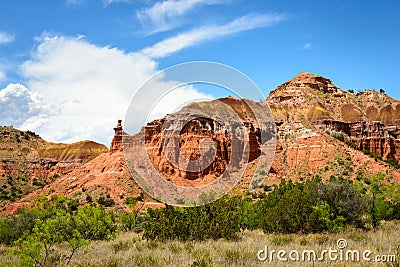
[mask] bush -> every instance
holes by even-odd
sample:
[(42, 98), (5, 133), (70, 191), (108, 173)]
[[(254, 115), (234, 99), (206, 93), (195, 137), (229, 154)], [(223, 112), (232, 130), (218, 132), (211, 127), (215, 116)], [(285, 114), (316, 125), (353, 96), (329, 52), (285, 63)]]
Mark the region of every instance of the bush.
[(144, 226), (144, 238), (154, 240), (167, 240), (171, 239), (188, 240), (194, 240), (215, 239), (224, 238), (229, 240), (237, 238), (237, 234), (240, 230), (240, 215), (238, 205), (239, 201), (238, 197), (226, 196), (214, 202), (203, 206), (185, 208), (173, 207), (168, 205), (164, 208), (158, 209), (148, 209), (149, 221)]
[(310, 225), (313, 232), (323, 232), (327, 230), (330, 232), (338, 232), (343, 231), (346, 227), (346, 219), (342, 216), (336, 216), (332, 213), (332, 209), (328, 203), (324, 202), (321, 204), (313, 207), (313, 211), (310, 215)]
[(136, 197), (134, 197), (130, 196), (125, 199), (125, 204), (130, 205), (134, 205), (139, 201), (143, 201), (143, 193), (140, 193), (140, 195)]
[(74, 219), (75, 227), (82, 235), (85, 239), (92, 240), (108, 240), (112, 237), (116, 237), (115, 236), (117, 232), (117, 228), (115, 223), (115, 219), (114, 215), (110, 212), (105, 211), (101, 206), (90, 205), (83, 208), (79, 208), (74, 215)]
[(346, 144), (350, 147), (356, 150), (358, 149), (358, 148), (357, 144), (351, 141), (347, 141)]
[(0, 216), (0, 242), (6, 245), (10, 245), (21, 237), (24, 232), (33, 228), (34, 224), (34, 220), (41, 216), (37, 210), (31, 209), (20, 209), (17, 215)]
[(101, 195), (98, 200), (98, 204), (106, 207), (111, 207), (115, 205), (115, 201), (111, 198), (109, 197), (105, 197), (102, 195)]
[(334, 180), (327, 182), (322, 181), (317, 177), (312, 180), (294, 183), (282, 181), (278, 187), (263, 200), (256, 204), (255, 213), (252, 217), (257, 221), (252, 223), (255, 227), (260, 228), (267, 232), (296, 233), (301, 232), (305, 233), (314, 232), (334, 232), (344, 229), (348, 224), (361, 228), (364, 224), (363, 217), (367, 211), (366, 201), (363, 197), (356, 189), (355, 185), (347, 180)]
[(339, 133), (340, 134), (334, 134), (331, 136), (338, 140), (342, 142), (346, 141), (345, 140), (345, 138), (343, 134)]
[(133, 230), (136, 226), (137, 221), (136, 219), (137, 213), (138, 212), (134, 211), (129, 213), (124, 212), (120, 212), (118, 216), (120, 221), (121, 229), (124, 231), (128, 231)]
[(86, 202), (88, 203), (92, 203), (93, 201), (92, 197), (88, 194), (86, 194)]
[(388, 158), (390, 159), (385, 160), (386, 163), (396, 168), (396, 169), (400, 169), (400, 165), (398, 161), (399, 160), (397, 160), (393, 158)]

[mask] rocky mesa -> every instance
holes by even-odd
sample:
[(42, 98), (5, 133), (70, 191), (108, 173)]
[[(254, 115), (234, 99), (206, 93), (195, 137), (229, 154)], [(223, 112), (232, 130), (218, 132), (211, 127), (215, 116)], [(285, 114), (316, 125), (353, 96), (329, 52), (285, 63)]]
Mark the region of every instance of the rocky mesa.
[[(351, 90), (345, 91), (334, 85), (332, 81), (319, 75), (304, 72), (274, 89), (263, 103), (269, 105), (274, 119), (268, 130), (260, 128), (255, 119), (254, 110), (245, 100), (228, 97), (209, 102), (191, 103), (178, 112), (149, 123), (143, 127), (140, 133), (132, 135), (125, 132), (120, 121), (114, 129), (115, 133), (109, 152), (93, 143), (87, 141), (67, 146), (47, 143), (39, 137), (28, 132), (31, 144), (20, 134), (20, 143), (13, 137), (15, 148), (21, 155), (14, 155), (7, 160), (18, 157), (27, 159), (29, 167), (46, 165), (47, 177), (53, 173), (60, 174), (49, 183), (14, 204), (8, 205), (4, 212), (14, 212), (21, 203), (41, 194), (63, 194), (79, 200), (81, 204), (108, 201), (110, 207), (126, 209), (129, 197), (139, 200), (138, 205), (157, 206), (156, 201), (152, 199), (137, 185), (128, 168), (123, 150), (128, 149), (135, 151), (135, 146), (143, 145), (154, 169), (161, 174), (170, 182), (180, 186), (191, 187), (203, 186), (211, 183), (226, 170), (230, 162), (235, 162), (234, 147), (249, 151), (247, 161), (248, 165), (236, 187), (240, 191), (247, 191), (252, 182), (258, 165), (269, 161), (265, 157), (268, 153), (263, 152), (261, 138), (263, 132), (273, 132), (276, 136), (276, 149), (270, 173), (264, 175), (264, 187), (277, 183), (282, 179), (305, 179), (318, 175), (323, 178), (368, 179), (379, 172), (385, 174), (387, 183), (400, 183), (400, 174), (398, 162), (400, 158), (400, 142), (399, 138), (400, 124), (400, 101), (392, 98), (381, 91), (366, 90), (355, 93)], [(242, 123), (249, 136), (248, 142), (233, 138), (227, 125), (234, 125), (233, 121), (225, 125), (221, 123), (222, 117), (230, 117), (216, 103), (227, 105)], [(184, 158), (183, 163), (190, 159), (190, 164), (180, 168), (176, 147)], [(71, 164), (71, 168), (62, 172), (52, 171), (66, 163)], [(198, 110), (196, 118), (186, 119), (194, 110)], [(206, 110), (218, 115), (207, 114), (199, 115), (200, 110)], [(170, 131), (171, 125), (179, 125), (178, 132)], [(148, 168), (138, 161), (136, 168)], [(30, 177), (35, 173), (28, 170), (26, 174)], [(3, 166), (8, 166), (3, 162), (8, 157), (2, 156)], [(204, 164), (208, 167), (195, 170)], [(10, 162), (10, 166), (18, 166)], [(3, 174), (9, 173), (3, 170)]]
[[(319, 75), (304, 72), (299, 74), (294, 78), (284, 83), (271, 92), (267, 100), (274, 115), (278, 130), (279, 147), (277, 155), (278, 162), (282, 165), (277, 166), (279, 176), (298, 177), (317, 173), (323, 177), (336, 174), (351, 178), (374, 175), (378, 170), (399, 181), (398, 171), (386, 164), (383, 160), (396, 164), (400, 158), (400, 146), (399, 133), (400, 127), (398, 115), (400, 111), (399, 106), (400, 102), (381, 92), (366, 90), (355, 93), (351, 90), (345, 91), (334, 85), (332, 81)], [(339, 171), (343, 166), (347, 166), (348, 170), (343, 172)], [(375, 167), (366, 171), (367, 165)]]

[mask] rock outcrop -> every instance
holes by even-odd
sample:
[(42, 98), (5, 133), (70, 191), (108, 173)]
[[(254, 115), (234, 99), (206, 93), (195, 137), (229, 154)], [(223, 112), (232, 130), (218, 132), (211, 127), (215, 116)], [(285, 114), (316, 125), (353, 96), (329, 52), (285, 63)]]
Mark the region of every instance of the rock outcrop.
[(318, 75), (303, 72), (293, 79), (284, 83), (271, 92), (267, 100), (270, 104), (276, 120), (281, 139), (293, 137), (304, 137), (304, 133), (309, 131), (322, 134), (326, 132), (335, 134), (343, 134), (345, 141), (354, 143), (358, 149), (370, 152), (385, 159), (392, 158), (400, 160), (399, 134), (400, 130), (399, 118), (400, 110), (400, 102), (383, 93), (379, 93), (372, 90), (368, 90), (355, 94), (351, 92), (346, 92), (332, 84), (331, 80), (325, 78)]
[(126, 146), (134, 152), (138, 151), (137, 145), (142, 145), (136, 138), (144, 137), (147, 154), (153, 165), (159, 173), (175, 184), (182, 186), (196, 186), (208, 184), (212, 182), (221, 175), (228, 175), (225, 171), (229, 167), (233, 171), (240, 169), (243, 157), (247, 157), (247, 163), (258, 159), (262, 151), (262, 139), (271, 138), (271, 133), (275, 129), (272, 114), (268, 123), (263, 126), (258, 125), (256, 116), (251, 109), (263, 108), (256, 102), (228, 97), (209, 102), (192, 103), (178, 112), (147, 124), (138, 135), (133, 136), (131, 140), (124, 141)]
[(129, 136), (128, 134), (123, 131), (122, 124), (122, 120), (118, 120), (117, 125), (114, 129), (114, 136), (111, 143), (110, 148), (110, 153), (121, 152), (123, 151), (123, 140), (124, 138)]
[(354, 143), (359, 150), (368, 151), (375, 155), (382, 157), (384, 159), (388, 159), (392, 158), (400, 161), (400, 142), (398, 133), (400, 129), (397, 125), (393, 125), (387, 126), (379, 121), (363, 121), (348, 123), (341, 121), (323, 120), (317, 122), (315, 126), (318, 130), (344, 134), (343, 138), (348, 142)]

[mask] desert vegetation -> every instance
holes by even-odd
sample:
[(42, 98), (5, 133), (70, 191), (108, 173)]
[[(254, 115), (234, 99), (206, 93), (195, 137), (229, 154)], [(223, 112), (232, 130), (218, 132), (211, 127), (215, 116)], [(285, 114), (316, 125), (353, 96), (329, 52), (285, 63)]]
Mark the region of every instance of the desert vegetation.
[[(385, 176), (380, 174), (370, 179), (351, 181), (347, 179), (334, 178), (326, 182), (317, 176), (310, 180), (295, 182), (282, 180), (281, 184), (271, 187), (267, 186), (257, 193), (227, 196), (204, 206), (187, 208), (170, 206), (143, 211), (121, 212), (112, 211), (104, 205), (96, 205), (92, 203), (80, 203), (62, 196), (40, 197), (27, 207), (19, 210), (17, 214), (0, 216), (1, 263), (10, 266), (187, 266), (227, 266), (222, 263), (230, 262), (229, 266), (254, 266), (258, 264), (256, 256), (258, 249), (262, 249), (266, 242), (276, 246), (303, 246), (307, 245), (318, 248), (333, 241), (336, 237), (345, 236), (354, 242), (362, 241), (362, 246), (370, 245), (378, 251), (394, 252), (399, 244), (400, 194), (398, 185), (391, 185), (384, 182)], [(375, 243), (371, 242), (384, 235), (389, 235), (390, 242)], [(137, 199), (130, 197), (130, 205), (134, 206)]]

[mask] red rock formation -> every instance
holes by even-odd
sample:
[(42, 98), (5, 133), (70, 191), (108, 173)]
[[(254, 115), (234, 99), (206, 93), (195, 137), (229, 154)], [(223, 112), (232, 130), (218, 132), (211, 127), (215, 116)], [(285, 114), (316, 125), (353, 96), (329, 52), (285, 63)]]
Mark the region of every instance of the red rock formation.
[[(239, 119), (243, 122), (228, 121), (223, 125), (218, 122), (222, 118), (198, 116), (188, 120), (189, 115), (197, 112), (188, 111), (198, 106), (189, 106), (174, 114), (169, 115), (160, 120), (156, 120), (147, 124), (142, 131), (148, 156), (156, 170), (175, 184), (186, 186), (196, 186), (211, 183), (225, 171), (230, 163), (231, 169), (239, 169), (240, 162), (244, 151), (249, 150), (248, 161), (252, 161), (258, 158), (261, 152), (260, 145), (262, 130), (256, 123), (256, 118), (248, 104), (244, 100), (227, 97), (214, 102), (203, 102), (201, 109), (211, 111), (220, 108), (221, 102), (227, 105), (237, 112)], [(247, 142), (246, 135), (234, 134), (242, 124), (247, 130), (249, 142)], [(130, 145), (140, 145), (140, 142), (134, 140), (137, 136), (132, 139)], [(180, 155), (185, 158), (180, 160)], [(136, 151), (135, 146), (131, 150)], [(183, 163), (186, 159), (188, 163)], [(218, 117), (217, 113), (213, 114)]]
[[(87, 203), (86, 196), (89, 195), (95, 203), (100, 195), (107, 196), (113, 199), (119, 208), (128, 209), (127, 205), (124, 202), (127, 196), (132, 196), (136, 197), (144, 193), (137, 185), (131, 176), (128, 169), (122, 152), (115, 152), (113, 153), (104, 153), (83, 165), (75, 168), (67, 174), (63, 175), (45, 187), (28, 195), (17, 202), (7, 206), (1, 213), (7, 214), (16, 212), (18, 208), (28, 203), (36, 196), (45, 194), (49, 196), (54, 195), (63, 195), (77, 199), (82, 203)], [(147, 201), (152, 200), (147, 196), (143, 196)]]
[(114, 136), (111, 143), (110, 148), (110, 152), (112, 153), (120, 151), (123, 151), (123, 137), (125, 133), (124, 132), (122, 126), (122, 120), (118, 120), (117, 126), (114, 129)]
[(279, 132), (287, 137), (301, 137), (305, 131), (312, 131), (314, 127), (321, 133), (328, 131), (335, 133), (342, 132), (347, 140), (355, 143), (360, 150), (367, 150), (385, 159), (390, 158), (400, 159), (400, 148), (399, 144), (400, 128), (399, 110), (400, 102), (384, 94), (369, 90), (355, 94), (346, 92), (332, 84), (330, 80), (310, 73), (300, 73), (299, 75), (273, 90), (268, 99), (277, 122)]
[(397, 126), (387, 126), (381, 122), (377, 121), (363, 121), (348, 123), (340, 121), (326, 120), (321, 120), (316, 123), (316, 128), (322, 131), (328, 131), (345, 134), (346, 139), (356, 144), (358, 149), (364, 151), (368, 151), (385, 159), (392, 158), (400, 160), (400, 141), (397, 134), (398, 130)]

